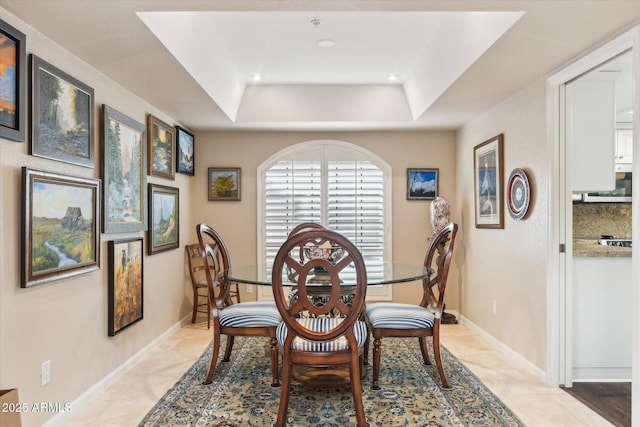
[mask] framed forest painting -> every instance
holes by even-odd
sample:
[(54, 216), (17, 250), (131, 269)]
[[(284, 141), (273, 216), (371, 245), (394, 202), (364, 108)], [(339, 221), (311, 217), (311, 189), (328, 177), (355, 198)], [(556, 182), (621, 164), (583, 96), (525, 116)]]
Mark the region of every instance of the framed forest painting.
[(135, 323), (143, 319), (143, 238), (132, 238), (110, 241), (108, 245), (109, 256), (108, 277), (108, 335), (113, 336)]
[(179, 189), (155, 184), (149, 184), (149, 221), (148, 244), (148, 251), (149, 255), (168, 250), (179, 248)]
[(146, 126), (106, 105), (103, 105), (103, 142), (102, 146), (104, 198), (103, 233), (116, 233), (142, 231), (147, 229), (147, 221), (146, 146)]
[(149, 113), (147, 120), (148, 134), (148, 171), (149, 175), (163, 178), (173, 180), (175, 179), (175, 129), (171, 126)]
[(22, 167), (23, 190), (22, 211), (22, 222), (21, 287), (28, 287), (61, 279), (96, 270), (100, 268), (99, 245), (100, 191), (101, 183), (99, 179), (72, 176)]
[(94, 89), (40, 58), (32, 54), (30, 58), (31, 66), (31, 95), (32, 100), (31, 109), (31, 154), (37, 156), (92, 168), (94, 167)]

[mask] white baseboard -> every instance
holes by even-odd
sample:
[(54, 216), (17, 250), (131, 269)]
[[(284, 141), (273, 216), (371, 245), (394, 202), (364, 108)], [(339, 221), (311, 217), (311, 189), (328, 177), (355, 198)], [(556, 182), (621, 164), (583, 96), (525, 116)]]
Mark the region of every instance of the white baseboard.
[(468, 319), (463, 316), (459, 316), (458, 318), (463, 321), (468, 326), (483, 337), (486, 341), (502, 351), (516, 362), (520, 364), (534, 375), (538, 377), (546, 383), (547, 375), (544, 370), (536, 366), (527, 359), (491, 335)]
[[(124, 374), (137, 362), (152, 349), (180, 329), (186, 322), (190, 322), (191, 314), (190, 314), (176, 323), (130, 358), (101, 380), (88, 389), (71, 403), (72, 407), (78, 407), (87, 400), (91, 399), (94, 395), (103, 390), (120, 378)], [(64, 426), (65, 413), (59, 413), (43, 424), (43, 427), (53, 427)]]

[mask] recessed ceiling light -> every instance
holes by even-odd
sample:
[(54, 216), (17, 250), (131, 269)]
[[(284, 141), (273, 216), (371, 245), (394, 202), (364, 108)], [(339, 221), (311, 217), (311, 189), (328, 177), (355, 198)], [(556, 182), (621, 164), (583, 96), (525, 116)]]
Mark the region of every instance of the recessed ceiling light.
[(396, 81), (398, 79), (398, 75), (396, 74), (392, 74), (388, 76), (388, 80), (391, 81)]
[(262, 76), (259, 74), (254, 74), (253, 76), (253, 80), (254, 82), (258, 82), (262, 80)]
[(331, 39), (321, 39), (317, 41), (317, 45), (320, 47), (325, 48), (330, 48), (335, 46), (335, 41)]

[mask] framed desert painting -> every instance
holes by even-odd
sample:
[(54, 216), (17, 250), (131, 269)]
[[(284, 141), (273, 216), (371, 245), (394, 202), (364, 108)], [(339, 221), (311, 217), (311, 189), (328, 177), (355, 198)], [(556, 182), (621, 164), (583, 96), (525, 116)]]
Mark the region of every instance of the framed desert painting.
[(127, 239), (108, 241), (108, 336), (113, 336), (135, 323), (143, 319), (143, 238), (131, 238)]
[(503, 133), (474, 147), (474, 176), (475, 222), (476, 228), (504, 228), (503, 189)]
[(108, 233), (114, 233), (142, 231), (147, 229), (147, 187), (146, 158), (147, 154), (146, 135), (146, 126), (107, 105), (103, 105), (102, 122), (103, 120), (102, 149), (104, 199), (103, 232)]
[(27, 73), (26, 62), (26, 36), (22, 32), (0, 19), (0, 138), (5, 138), (23, 143), (25, 139), (26, 89), (27, 85), (26, 80)]
[(175, 128), (171, 126), (149, 113), (147, 120), (148, 144), (148, 174), (150, 175), (172, 180), (175, 180)]
[(37, 156), (93, 168), (94, 164), (94, 89), (33, 54), (30, 56), (31, 68), (31, 154)]
[(22, 222), (21, 287), (28, 287), (85, 273), (99, 269), (99, 225), (100, 191), (101, 183), (99, 179), (70, 176), (22, 167), (23, 194), (22, 207)]
[(237, 201), (241, 200), (240, 186), (241, 172), (241, 168), (226, 168), (210, 167), (208, 170), (208, 200), (213, 201)]
[(179, 247), (179, 189), (155, 184), (149, 184), (149, 220), (148, 243), (148, 251), (149, 255), (177, 248)]

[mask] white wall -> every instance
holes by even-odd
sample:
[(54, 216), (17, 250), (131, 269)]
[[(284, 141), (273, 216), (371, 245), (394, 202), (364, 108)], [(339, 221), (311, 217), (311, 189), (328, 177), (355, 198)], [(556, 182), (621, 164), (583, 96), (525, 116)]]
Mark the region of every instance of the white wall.
[[(191, 177), (179, 175), (172, 181), (149, 177), (148, 181), (180, 188), (180, 216), (185, 219), (180, 225), (181, 248), (144, 257), (144, 319), (114, 337), (107, 337), (107, 271), (108, 261), (107, 240), (143, 236), (146, 244), (146, 233), (137, 233), (101, 235), (100, 252), (100, 270), (26, 289), (20, 288), (20, 265), (22, 237), (20, 231), (22, 191), (21, 186), (21, 166), (78, 176), (99, 178), (101, 161), (100, 148), (100, 107), (104, 103), (144, 124), (148, 112), (173, 125), (171, 118), (135, 96), (0, 8), (1, 18), (27, 35), (27, 53), (33, 53), (95, 89), (95, 115), (96, 167), (91, 169), (29, 155), (29, 144), (0, 139), (0, 305), (0, 388), (19, 388), (20, 401), (31, 404), (41, 402), (62, 403), (71, 402), (189, 314), (191, 306), (184, 268), (184, 249), (191, 210)], [(37, 426), (55, 413), (28, 413), (22, 416), (24, 426)], [(51, 382), (43, 387), (40, 380), (41, 363), (51, 360)]]
[[(462, 315), (542, 370), (546, 370), (546, 271), (548, 216), (547, 190), (550, 158), (546, 141), (546, 99), (545, 84), (542, 79), (466, 125), (459, 131), (457, 139), (457, 205), (461, 211), (462, 241), (458, 247), (458, 257), (453, 260), (460, 270), (461, 306)], [(514, 168), (525, 168), (532, 188), (532, 199), (528, 215), (521, 221), (513, 220), (505, 210), (504, 229), (475, 229), (473, 152), (474, 146), (504, 132), (504, 183)], [(496, 301), (496, 315), (491, 309)]]

